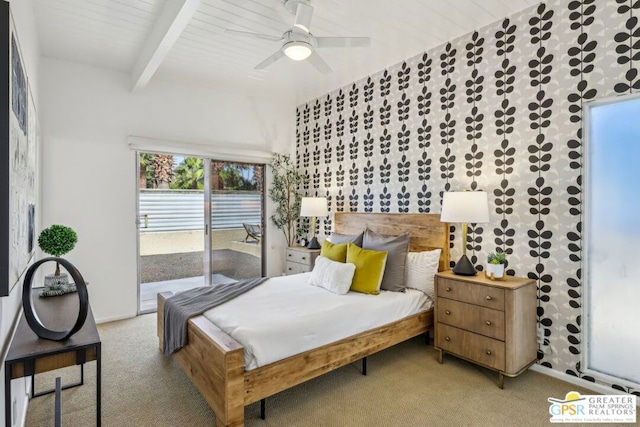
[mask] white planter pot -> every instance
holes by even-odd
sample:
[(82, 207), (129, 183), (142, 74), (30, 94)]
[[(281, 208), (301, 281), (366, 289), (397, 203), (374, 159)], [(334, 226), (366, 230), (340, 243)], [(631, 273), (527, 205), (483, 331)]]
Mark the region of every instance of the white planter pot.
[(69, 283), (68, 274), (64, 273), (59, 274), (61, 275), (55, 276), (54, 274), (50, 274), (46, 275), (44, 279), (44, 283), (45, 287), (49, 288), (53, 288), (60, 287), (60, 285), (66, 285)]
[(500, 279), (504, 276), (504, 264), (492, 264), (488, 263), (486, 266), (486, 273), (489, 278)]

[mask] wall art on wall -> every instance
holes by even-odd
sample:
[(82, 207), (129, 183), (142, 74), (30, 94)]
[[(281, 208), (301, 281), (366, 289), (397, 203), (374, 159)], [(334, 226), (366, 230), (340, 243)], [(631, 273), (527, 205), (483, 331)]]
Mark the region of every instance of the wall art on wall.
[(35, 103), (30, 93), (29, 86), (19, 42), (11, 16), (8, 3), (2, 2), (0, 6), (0, 46), (5, 46), (0, 58), (0, 81), (8, 82), (0, 88), (0, 128), (0, 197), (3, 205), (0, 217), (0, 296), (6, 296), (17, 283), (34, 255), (35, 211), (36, 191), (35, 186), (37, 137), (37, 129)]
[(27, 107), (27, 82), (19, 52), (15, 38), (15, 34), (11, 34), (11, 88), (12, 98), (11, 103), (13, 112), (15, 115), (19, 126), (23, 133), (27, 133), (27, 119), (28, 115), (26, 105)]

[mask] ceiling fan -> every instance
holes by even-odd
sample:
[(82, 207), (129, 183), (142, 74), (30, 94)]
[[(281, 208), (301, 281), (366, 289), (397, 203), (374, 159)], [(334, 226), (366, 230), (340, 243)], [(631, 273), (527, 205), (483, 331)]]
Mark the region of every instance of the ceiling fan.
[(307, 60), (321, 73), (326, 74), (332, 71), (329, 66), (316, 51), (317, 48), (370, 47), (370, 38), (366, 37), (316, 37), (309, 31), (314, 9), (310, 4), (310, 0), (284, 0), (285, 9), (295, 15), (294, 25), (281, 36), (277, 36), (234, 30), (225, 30), (225, 33), (282, 42), (280, 49), (253, 68), (260, 70), (264, 69), (285, 56), (297, 61)]

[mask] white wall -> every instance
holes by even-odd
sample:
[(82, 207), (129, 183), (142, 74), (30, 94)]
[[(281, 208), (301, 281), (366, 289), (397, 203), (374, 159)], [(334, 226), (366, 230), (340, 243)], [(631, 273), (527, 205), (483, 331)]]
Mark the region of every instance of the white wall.
[[(29, 80), (29, 84), (34, 96), (36, 109), (39, 113), (39, 84), (38, 73), (39, 49), (32, 0), (14, 0), (10, 2), (15, 26), (21, 50), (23, 63)], [(19, 284), (14, 287), (9, 296), (0, 299), (0, 339), (2, 363), (0, 370), (0, 376), (4, 379), (4, 360), (17, 318), (21, 310), (21, 288)], [(24, 418), (27, 403), (26, 390), (26, 379), (12, 380), (12, 397), (15, 402), (16, 411), (14, 420), (18, 420), (14, 424), (19, 425)], [(2, 386), (2, 399), (0, 399), (0, 414), (2, 414), (0, 425), (4, 425), (4, 386)], [(36, 188), (38, 188), (40, 180), (37, 175), (36, 180)], [(36, 209), (38, 216), (40, 215), (40, 210)], [(42, 204), (37, 202), (37, 206)]]
[[(41, 106), (43, 149), (42, 227), (60, 223), (75, 228), (80, 238), (76, 248), (65, 257), (75, 264), (88, 282), (91, 305), (97, 321), (104, 321), (135, 316), (137, 303), (136, 201), (136, 157), (127, 145), (127, 137), (131, 135), (233, 148), (249, 146), (267, 151), (291, 152), (295, 144), (295, 102), (293, 97), (271, 92), (257, 92), (249, 89), (204, 87), (182, 82), (171, 82), (155, 79), (142, 91), (131, 94), (129, 74), (64, 61), (41, 58)], [(279, 231), (271, 226), (268, 230), (268, 275), (279, 275), (283, 270), (284, 243)]]

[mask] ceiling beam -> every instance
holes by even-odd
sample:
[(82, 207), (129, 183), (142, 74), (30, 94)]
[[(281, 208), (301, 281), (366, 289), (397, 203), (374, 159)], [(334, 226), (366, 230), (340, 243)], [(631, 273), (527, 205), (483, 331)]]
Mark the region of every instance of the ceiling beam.
[(131, 74), (132, 80), (132, 91), (134, 92), (145, 87), (166, 57), (172, 47), (180, 36), (199, 7), (202, 0), (168, 0), (164, 6), (147, 39), (139, 53), (138, 58), (134, 66)]

